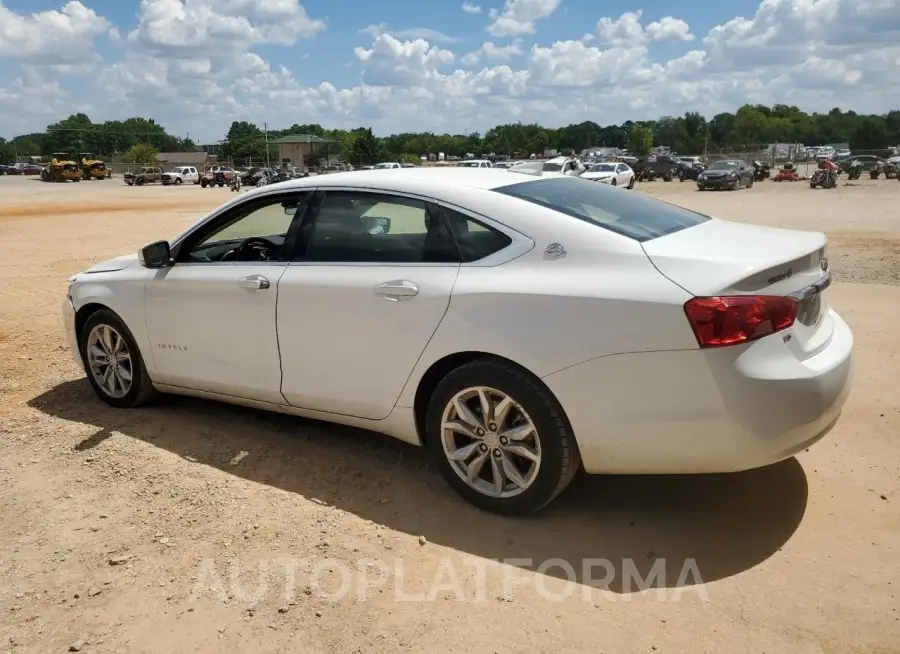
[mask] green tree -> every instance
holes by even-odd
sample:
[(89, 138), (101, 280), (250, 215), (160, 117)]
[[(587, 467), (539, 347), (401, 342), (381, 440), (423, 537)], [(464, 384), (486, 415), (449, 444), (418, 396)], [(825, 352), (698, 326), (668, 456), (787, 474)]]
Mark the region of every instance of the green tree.
[(645, 156), (649, 154), (653, 146), (654, 138), (652, 131), (644, 125), (636, 124), (632, 128), (627, 140), (628, 148), (632, 155), (639, 157)]
[(157, 149), (151, 145), (147, 144), (135, 144), (129, 149), (124, 157), (127, 163), (132, 163), (144, 165), (148, 165), (156, 163), (156, 156), (160, 153)]

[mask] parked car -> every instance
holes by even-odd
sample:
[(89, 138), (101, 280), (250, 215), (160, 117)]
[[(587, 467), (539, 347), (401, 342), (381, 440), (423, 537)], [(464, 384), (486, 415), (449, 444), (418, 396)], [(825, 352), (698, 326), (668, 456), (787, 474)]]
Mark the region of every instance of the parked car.
[(171, 171), (164, 173), (161, 177), (161, 181), (163, 185), (180, 185), (186, 183), (195, 184), (200, 184), (200, 175), (198, 169), (193, 166), (181, 166), (175, 168)]
[(43, 170), (41, 166), (31, 163), (24, 164), (18, 164), (18, 168), (20, 172), (20, 174), (30, 176), (41, 175)]
[(851, 156), (835, 161), (840, 167), (842, 172), (848, 172), (851, 166), (855, 162), (859, 162), (862, 166), (862, 171), (868, 171), (886, 163), (886, 160), (880, 157), (873, 155), (861, 155), (857, 156)]
[(230, 184), (235, 173), (232, 169), (222, 166), (214, 166), (206, 171), (200, 178), (200, 184), (202, 188), (212, 187), (216, 186), (223, 187)]
[(372, 169), (400, 169), (401, 165), (396, 162), (384, 162), (375, 165)]
[(20, 174), (18, 167), (14, 164), (0, 164), (0, 175), (16, 175)]
[(633, 189), (635, 181), (635, 176), (634, 172), (627, 164), (623, 163), (610, 162), (596, 164), (580, 175), (583, 178), (608, 184), (612, 186), (621, 186), (629, 189)]
[(161, 181), (163, 174), (162, 168), (153, 166), (141, 167), (137, 172), (126, 172), (123, 177), (126, 184), (130, 186), (133, 185), (140, 186), (145, 184), (156, 183)]
[(458, 167), (465, 168), (489, 168), (493, 167), (492, 161), (486, 160), (471, 159), (458, 162)]
[(583, 164), (578, 160), (572, 157), (559, 156), (546, 160), (536, 159), (519, 162), (507, 170), (513, 172), (524, 173), (545, 177), (578, 176), (586, 170)]
[(530, 513), (549, 503), (582, 468), (588, 473), (706, 473), (745, 470), (783, 460), (819, 441), (836, 422), (849, 391), (853, 336), (849, 327), (828, 305), (827, 235), (713, 219), (677, 206), (582, 179), (451, 168), (357, 172), (300, 179), (243, 194), (192, 225), (181, 236), (96, 265), (71, 278), (63, 306), (67, 337), (97, 396), (114, 407), (135, 407), (161, 392), (199, 396), (371, 429), (427, 448), (452, 488), (481, 508), (506, 513)]
[(737, 190), (743, 187), (749, 188), (753, 186), (754, 180), (753, 168), (741, 160), (720, 160), (711, 165), (698, 176), (697, 181), (698, 190)]

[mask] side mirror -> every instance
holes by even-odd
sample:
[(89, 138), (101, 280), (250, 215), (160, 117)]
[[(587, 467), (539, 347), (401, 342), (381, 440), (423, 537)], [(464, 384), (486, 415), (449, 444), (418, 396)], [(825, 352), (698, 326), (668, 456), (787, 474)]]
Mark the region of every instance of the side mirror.
[(292, 216), (296, 213), (298, 208), (296, 204), (284, 204), (283, 207), (285, 215)]
[(363, 219), (366, 230), (373, 234), (386, 234), (390, 232), (391, 223), (391, 219), (386, 217), (375, 217), (365, 216)]
[(139, 252), (139, 260), (142, 266), (151, 269), (158, 269), (171, 267), (174, 263), (172, 259), (169, 243), (166, 241), (158, 241), (142, 248)]

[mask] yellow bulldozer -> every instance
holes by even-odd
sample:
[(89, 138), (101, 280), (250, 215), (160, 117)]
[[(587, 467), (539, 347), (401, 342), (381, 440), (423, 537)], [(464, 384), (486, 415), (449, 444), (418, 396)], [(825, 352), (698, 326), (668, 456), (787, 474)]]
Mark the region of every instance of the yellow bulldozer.
[(100, 180), (107, 179), (111, 177), (112, 172), (102, 160), (97, 159), (93, 153), (80, 153), (82, 179), (87, 180), (93, 179)]
[(43, 169), (41, 173), (41, 177), (43, 181), (52, 182), (61, 182), (70, 181), (79, 182), (82, 178), (82, 172), (77, 163), (69, 159), (67, 153), (53, 153), (50, 162)]

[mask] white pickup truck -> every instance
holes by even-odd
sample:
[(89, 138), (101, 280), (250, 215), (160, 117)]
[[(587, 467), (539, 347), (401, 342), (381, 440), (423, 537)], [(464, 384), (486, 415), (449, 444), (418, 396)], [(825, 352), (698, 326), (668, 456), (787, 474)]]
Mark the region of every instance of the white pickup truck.
[(200, 174), (195, 166), (180, 166), (162, 175), (161, 181), (163, 185), (171, 185), (169, 184), (179, 185), (185, 183), (200, 184)]

